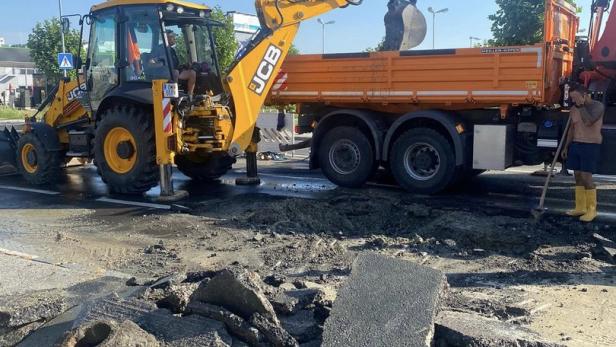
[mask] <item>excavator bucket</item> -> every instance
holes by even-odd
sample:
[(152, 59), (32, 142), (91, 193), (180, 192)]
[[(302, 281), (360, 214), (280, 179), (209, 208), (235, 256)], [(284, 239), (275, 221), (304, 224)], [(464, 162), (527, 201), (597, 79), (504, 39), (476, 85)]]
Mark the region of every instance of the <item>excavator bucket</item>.
[(386, 30), (386, 35), (384, 43), (384, 50), (392, 51), (399, 50), (408, 50), (414, 48), (423, 42), (427, 33), (427, 23), (425, 17), (422, 12), (417, 9), (416, 4), (416, 0), (389, 0), (388, 5), (388, 11), (384, 18)]
[(17, 143), (19, 136), (14, 127), (8, 127), (1, 131), (0, 132), (0, 168), (7, 165), (16, 166), (16, 161)]

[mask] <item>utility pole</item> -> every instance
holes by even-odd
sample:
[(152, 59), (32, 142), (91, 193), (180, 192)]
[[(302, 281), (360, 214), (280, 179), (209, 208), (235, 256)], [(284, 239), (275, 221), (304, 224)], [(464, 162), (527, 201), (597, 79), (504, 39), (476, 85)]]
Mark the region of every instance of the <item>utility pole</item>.
[[(66, 53), (65, 39), (64, 32), (63, 17), (62, 12), (63, 14), (62, 0), (58, 0), (60, 19), (60, 28), (62, 47), (62, 53)], [(67, 70), (63, 69), (64, 78), (67, 78)]]
[(473, 48), (473, 42), (475, 41), (479, 41), (482, 39), (475, 37), (471, 36), (469, 37), (470, 43), (470, 48)]
[(428, 10), (428, 12), (432, 13), (433, 17), (433, 43), (432, 48), (435, 49), (435, 30), (436, 24), (435, 26), (436, 19), (436, 15), (441, 13), (445, 13), (448, 12), (448, 8), (446, 8), (436, 11), (431, 7), (429, 7)]
[(320, 18), (317, 19), (317, 20), (320, 25), (321, 23), (322, 29), (322, 54), (325, 54), (325, 26), (335, 24), (335, 21), (331, 21), (325, 22)]

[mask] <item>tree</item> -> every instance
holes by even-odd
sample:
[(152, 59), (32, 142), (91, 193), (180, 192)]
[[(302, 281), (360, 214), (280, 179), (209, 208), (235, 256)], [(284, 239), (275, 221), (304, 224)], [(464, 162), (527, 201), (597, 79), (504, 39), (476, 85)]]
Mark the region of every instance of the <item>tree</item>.
[(213, 32), (216, 44), (216, 48), (221, 70), (226, 73), (233, 62), (239, 46), (235, 36), (233, 19), (225, 14), (220, 7), (215, 7), (212, 12), (211, 18), (223, 24), (222, 26), (216, 27), (214, 28)]
[(290, 56), (299, 55), (300, 53), (299, 49), (293, 44), (292, 44), (289, 50), (288, 55)]
[[(38, 69), (42, 70), (50, 81), (58, 81), (63, 77), (63, 73), (59, 68), (57, 58), (58, 53), (62, 53), (61, 32), (60, 34), (61, 27), (60, 22), (57, 17), (52, 19), (37, 23), (32, 32), (28, 38), (27, 47), (31, 50), (30, 54)], [(74, 29), (65, 34), (65, 40), (67, 52), (72, 52), (76, 58), (77, 51), (81, 46), (79, 41), (80, 35), (78, 31)], [(80, 55), (83, 59), (85, 55), (82, 48)], [(75, 75), (75, 71), (70, 71), (71, 76)]]
[(384, 51), (385, 49), (385, 36), (379, 43), (376, 47), (370, 47), (364, 50), (366, 51), (363, 52), (369, 52), (369, 53), (373, 52), (377, 52)]
[[(545, 13), (544, 0), (495, 0), (499, 8), (495, 14), (488, 16), (492, 23), (493, 39), (489, 41), (490, 45), (497, 46), (526, 45), (531, 45), (543, 41), (544, 11)], [(570, 3), (575, 4), (575, 0), (565, 0)]]

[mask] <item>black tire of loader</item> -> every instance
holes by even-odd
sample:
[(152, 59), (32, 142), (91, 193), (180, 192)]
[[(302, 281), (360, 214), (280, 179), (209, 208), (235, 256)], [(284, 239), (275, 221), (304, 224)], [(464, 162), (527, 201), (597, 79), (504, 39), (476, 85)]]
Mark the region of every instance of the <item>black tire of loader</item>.
[(201, 182), (207, 182), (216, 180), (225, 175), (228, 171), (232, 169), (232, 165), (235, 163), (235, 159), (226, 154), (221, 155), (215, 155), (201, 162), (191, 160), (188, 156), (183, 156), (179, 155), (175, 157), (175, 163), (178, 169), (185, 175), (193, 180)]
[[(438, 132), (429, 128), (416, 128), (407, 131), (400, 136), (393, 145), (391, 157), (389, 161), (393, 175), (398, 183), (406, 190), (413, 193), (428, 194), (435, 194), (443, 191), (448, 188), (451, 183), (454, 182), (456, 171), (455, 154), (452, 146), (446, 138)], [(423, 181), (414, 178), (409, 174), (405, 166), (405, 157), (407, 149), (418, 143), (428, 144), (438, 153), (440, 161), (437, 173), (431, 178)]]
[[(118, 106), (108, 110), (102, 115), (101, 120), (97, 125), (94, 143), (94, 162), (102, 179), (107, 185), (111, 192), (121, 194), (141, 194), (158, 185), (160, 175), (156, 159), (156, 145), (152, 114), (140, 108), (132, 106)], [(117, 174), (107, 164), (104, 151), (104, 141), (108, 132), (117, 127), (122, 127), (129, 131), (136, 140), (137, 162), (131, 171), (125, 174)]]
[[(34, 185), (39, 185), (52, 184), (58, 182), (62, 172), (63, 155), (61, 151), (48, 151), (38, 137), (33, 133), (28, 133), (20, 137), (17, 146), (16, 160), (18, 171), (27, 182)], [(24, 146), (29, 145), (33, 146), (37, 160), (36, 163), (36, 171), (31, 173), (26, 170), (21, 156)]]

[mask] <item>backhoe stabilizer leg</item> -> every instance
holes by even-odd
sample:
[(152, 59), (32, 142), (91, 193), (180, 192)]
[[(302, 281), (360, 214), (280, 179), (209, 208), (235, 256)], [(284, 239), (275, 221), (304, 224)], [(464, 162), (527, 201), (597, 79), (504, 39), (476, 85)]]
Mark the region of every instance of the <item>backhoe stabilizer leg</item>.
[(257, 151), (246, 151), (246, 177), (241, 177), (236, 179), (236, 185), (251, 186), (261, 185), (261, 181), (258, 176), (257, 157)]
[(189, 196), (188, 192), (183, 190), (174, 190), (172, 177), (173, 171), (172, 165), (168, 164), (164, 164), (159, 166), (160, 170), (160, 194), (155, 200), (159, 202), (174, 202), (179, 201), (185, 199)]

